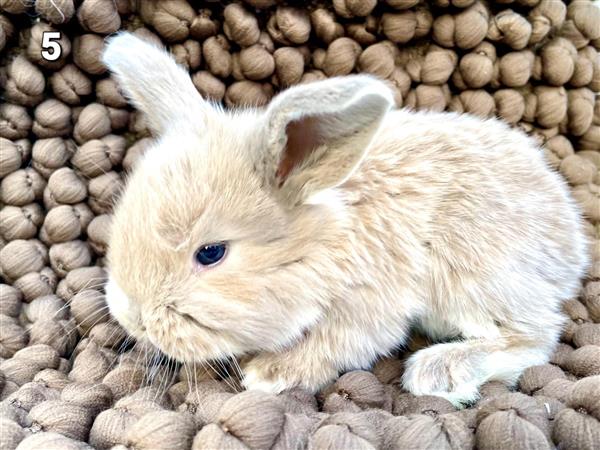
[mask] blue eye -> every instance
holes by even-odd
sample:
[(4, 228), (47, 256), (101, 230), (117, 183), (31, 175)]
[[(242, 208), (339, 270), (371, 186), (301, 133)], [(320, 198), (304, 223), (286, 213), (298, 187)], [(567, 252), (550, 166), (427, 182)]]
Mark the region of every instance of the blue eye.
[(217, 243), (203, 246), (198, 249), (195, 254), (195, 259), (200, 265), (205, 266), (209, 266), (215, 264), (221, 260), (224, 256), (226, 251), (226, 245), (223, 243)]

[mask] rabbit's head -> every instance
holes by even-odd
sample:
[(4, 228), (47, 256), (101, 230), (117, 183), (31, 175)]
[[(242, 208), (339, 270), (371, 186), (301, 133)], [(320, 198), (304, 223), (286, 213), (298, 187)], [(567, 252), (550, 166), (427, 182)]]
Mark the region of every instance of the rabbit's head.
[(103, 58), (124, 92), (144, 115), (157, 139), (133, 171), (116, 206), (111, 229), (108, 257), (110, 277), (106, 289), (111, 314), (135, 337), (148, 340), (170, 356), (180, 360), (202, 360), (249, 352), (280, 349), (298, 338), (324, 314), (335, 287), (328, 285), (323, 266), (343, 267), (347, 255), (340, 250), (340, 230), (346, 226), (343, 202), (335, 195), (335, 187), (345, 182), (360, 162), (394, 98), (386, 85), (369, 76), (350, 76), (293, 87), (277, 96), (266, 109), (228, 112), (202, 99), (187, 74), (166, 52), (125, 32), (109, 39)]

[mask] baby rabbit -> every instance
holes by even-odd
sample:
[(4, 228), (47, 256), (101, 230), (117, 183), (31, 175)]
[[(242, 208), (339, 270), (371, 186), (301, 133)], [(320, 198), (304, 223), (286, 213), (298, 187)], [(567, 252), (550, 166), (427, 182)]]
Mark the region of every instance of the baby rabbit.
[(412, 325), (436, 339), (454, 339), (416, 352), (407, 361), (402, 385), (414, 394), (439, 395), (457, 405), (477, 399), (479, 385), (491, 379), (513, 384), (526, 367), (547, 362), (565, 322), (560, 303), (576, 295), (588, 263), (582, 219), (564, 181), (545, 163), (542, 152), (530, 138), (498, 121), (457, 114), (392, 110), (393, 95), (384, 83), (368, 75), (353, 75), (293, 87), (276, 96), (267, 108), (227, 111), (202, 99), (187, 74), (166, 52), (125, 32), (109, 39), (103, 59), (135, 106), (147, 116), (148, 125), (158, 137), (129, 178), (114, 214), (108, 255), (110, 278), (106, 288), (110, 311), (135, 338), (146, 339), (176, 360), (201, 362), (230, 356), (252, 355), (244, 365), (244, 387), (275, 392), (298, 386), (315, 391), (347, 369), (367, 368), (378, 358), (402, 346)]

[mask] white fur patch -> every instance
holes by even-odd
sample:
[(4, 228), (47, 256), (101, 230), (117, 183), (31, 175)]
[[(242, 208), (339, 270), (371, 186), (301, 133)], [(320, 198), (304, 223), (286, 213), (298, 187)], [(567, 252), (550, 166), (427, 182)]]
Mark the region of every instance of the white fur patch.
[(256, 390), (265, 392), (270, 393), (277, 394), (281, 392), (290, 387), (287, 383), (283, 380), (278, 379), (274, 381), (267, 381), (261, 378), (261, 376), (251, 369), (245, 370), (245, 375), (242, 383), (244, 387), (248, 390)]
[(332, 211), (341, 212), (345, 209), (345, 203), (339, 191), (335, 188), (330, 188), (317, 192), (307, 199), (305, 203), (311, 205), (321, 205), (325, 206)]
[(138, 328), (138, 321), (137, 321), (130, 301), (128, 297), (118, 285), (113, 278), (109, 276), (108, 280), (105, 286), (106, 296), (106, 302), (112, 316), (127, 329), (131, 331)]

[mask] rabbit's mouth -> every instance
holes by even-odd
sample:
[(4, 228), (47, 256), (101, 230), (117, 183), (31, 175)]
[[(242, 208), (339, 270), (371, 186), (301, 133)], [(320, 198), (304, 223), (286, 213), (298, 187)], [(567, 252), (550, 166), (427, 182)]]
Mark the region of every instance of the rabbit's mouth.
[(166, 304), (143, 312), (145, 328), (144, 335), (158, 349), (170, 357), (182, 363), (188, 362), (218, 359), (231, 355), (224, 352), (224, 348), (228, 348), (224, 332), (207, 325), (190, 314), (181, 311), (171, 304)]
[(224, 356), (222, 349), (223, 345), (228, 346), (224, 331), (212, 327), (186, 312), (179, 310), (173, 303), (141, 307), (122, 290), (114, 278), (110, 276), (105, 286), (107, 303), (111, 314), (126, 331), (137, 341), (146, 341), (163, 353), (176, 360), (182, 362), (200, 359), (217, 359)]
[(175, 307), (169, 305), (169, 306), (165, 307), (174, 314), (178, 315), (181, 319), (189, 323), (195, 327), (199, 328), (206, 332), (216, 333), (217, 330), (207, 325), (202, 323), (197, 319), (190, 314), (178, 311)]

